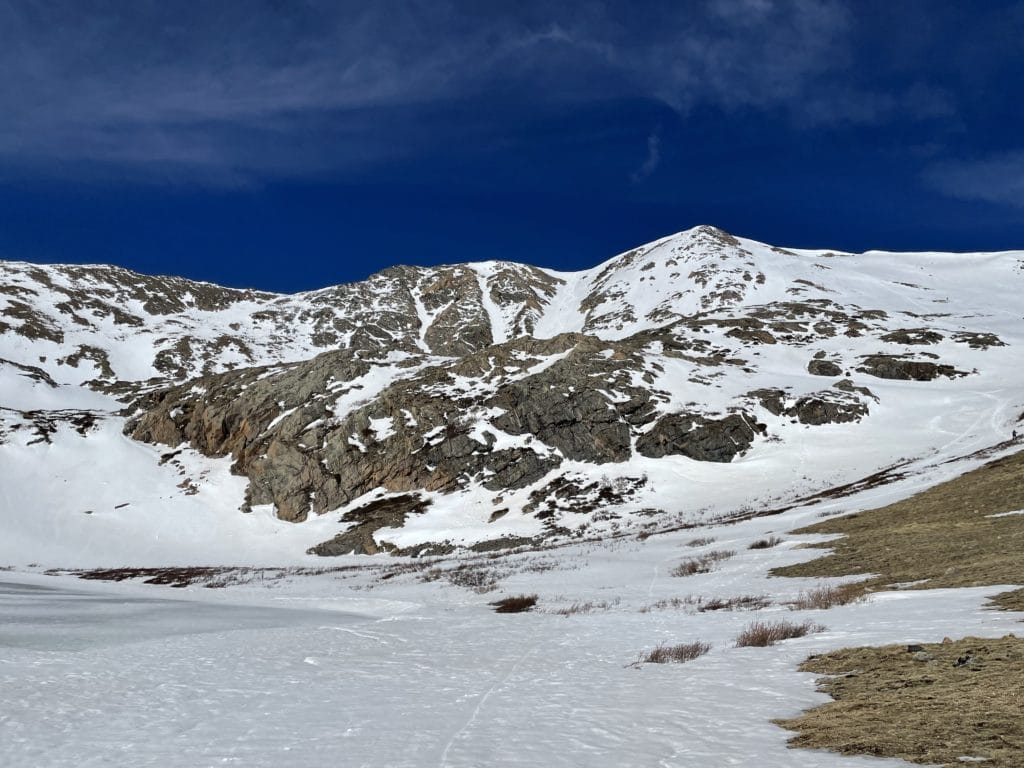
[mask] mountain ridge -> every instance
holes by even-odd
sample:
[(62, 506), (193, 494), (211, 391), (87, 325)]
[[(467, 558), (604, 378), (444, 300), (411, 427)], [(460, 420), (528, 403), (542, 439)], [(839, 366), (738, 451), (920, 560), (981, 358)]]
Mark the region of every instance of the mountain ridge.
[[(864, 254), (784, 249), (701, 226), (644, 245), (572, 274), (496, 260), (436, 267), (393, 267), (360, 281), (297, 294), (254, 293), (170, 277), (150, 278), (120, 268), (50, 267), (0, 262), (0, 449), (31, 465), (36, 476), (65, 472), (37, 448), (68, 443), (88, 456), (101, 432), (117, 452), (151, 445), (148, 474), (178, 477), (148, 514), (213, 516), (230, 529), (240, 517), (280, 520), (299, 529), (282, 536), (317, 554), (387, 551), (408, 554), (531, 543), (702, 519), (761, 502), (777, 503), (873, 473), (905, 459), (924, 461), (950, 440), (978, 446), (1009, 430), (1017, 403), (1003, 393), (1022, 371), (1016, 294), (1024, 269), (1024, 251), (989, 254)], [(229, 469), (231, 493), (210, 484)], [(67, 523), (66, 513), (47, 512), (50, 526)], [(67, 507), (67, 497), (47, 491), (50, 505)]]

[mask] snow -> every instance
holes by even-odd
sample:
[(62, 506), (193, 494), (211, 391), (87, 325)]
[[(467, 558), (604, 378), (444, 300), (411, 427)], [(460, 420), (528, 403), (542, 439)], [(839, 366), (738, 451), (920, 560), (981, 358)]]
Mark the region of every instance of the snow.
[[(784, 534), (838, 505), (830, 501), (779, 516), (658, 536), (582, 543), (543, 553), (479, 563), (509, 570), (498, 591), (482, 594), (410, 575), (383, 580), (372, 560), (363, 570), (257, 581), (220, 590), (89, 583), (22, 570), (0, 575), (0, 722), (6, 766), (152, 765), (167, 768), (198, 765), (309, 766), (328, 764), (344, 753), (346, 764), (378, 766), (755, 765), (766, 768), (854, 768), (905, 764), (786, 748), (788, 733), (770, 723), (827, 700), (796, 667), (807, 655), (853, 645), (939, 641), (944, 636), (1000, 636), (1019, 629), (1019, 615), (981, 608), (1000, 587), (876, 593), (867, 602), (822, 610), (792, 612), (781, 605), (818, 581), (769, 578), (767, 570), (820, 555), (795, 545), (820, 538)], [(734, 648), (736, 634), (753, 619), (816, 620), (827, 630), (769, 648)], [(663, 598), (767, 594), (775, 604), (758, 612), (697, 612), (649, 608)], [(714, 537), (713, 547), (737, 552), (712, 573), (674, 579), (668, 569), (697, 550), (684, 545), (694, 536)], [(710, 654), (683, 665), (631, 665), (640, 653), (663, 642), (711, 642)], [(540, 596), (537, 613), (495, 615), (486, 603), (502, 595), (534, 592)], [(608, 603), (608, 608), (564, 618), (550, 611), (582, 601)], [(881, 487), (849, 501), (854, 506), (876, 506), (894, 492)], [(786, 543), (770, 550), (748, 550), (749, 543), (770, 534), (783, 535)]]
[(508, 323), (502, 312), (500, 307), (496, 304), (491, 295), (487, 278), (493, 274), (497, 265), (494, 261), (474, 265), (481, 295), (481, 303), (489, 319), (491, 329), (492, 341), (496, 344), (505, 342), (509, 338)]
[(381, 418), (369, 418), (370, 428), (374, 435), (375, 440), (379, 442), (387, 439), (395, 434), (394, 421), (392, 417), (385, 417)]
[(986, 515), (987, 518), (1000, 518), (1007, 517), (1024, 515), (1024, 510), (1016, 510), (1002, 513), (994, 514), (990, 515)]

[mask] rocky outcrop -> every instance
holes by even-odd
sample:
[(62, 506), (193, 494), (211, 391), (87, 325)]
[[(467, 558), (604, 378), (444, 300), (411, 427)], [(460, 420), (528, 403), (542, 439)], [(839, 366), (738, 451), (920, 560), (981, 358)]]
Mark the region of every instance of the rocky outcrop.
[(307, 553), (322, 556), (336, 556), (350, 554), (377, 554), (381, 549), (374, 537), (374, 533), (381, 528), (395, 528), (403, 526), (408, 515), (421, 514), (430, 506), (430, 501), (417, 494), (403, 494), (403, 495), (383, 497), (346, 512), (339, 522), (354, 524), (346, 531), (309, 549)]
[(520, 488), (535, 482), (567, 459), (596, 464), (628, 460), (634, 430), (654, 419), (653, 393), (633, 383), (633, 373), (645, 365), (637, 343), (605, 342), (575, 333), (548, 340), (518, 339), (446, 364), (425, 365), (427, 358), (410, 356), (397, 366), (391, 383), (375, 392), (370, 388), (378, 362), (347, 351), (327, 353), (305, 363), (274, 369), (263, 368), (215, 375), (148, 395), (137, 403), (139, 411), (126, 427), (134, 438), (174, 446), (186, 441), (209, 455), (232, 455), (236, 471), (250, 478), (248, 505), (274, 504), (282, 519), (296, 520), (337, 508), (377, 488), (399, 493), (419, 490), (451, 492), (474, 480), (493, 490)]
[(810, 374), (818, 376), (833, 377), (841, 376), (844, 370), (836, 363), (832, 361), (824, 359), (813, 359), (808, 364), (807, 369)]
[(836, 392), (825, 391), (798, 398), (794, 404), (785, 411), (785, 415), (795, 417), (801, 424), (812, 425), (837, 424), (858, 421), (869, 413), (868, 406), (858, 398)]
[(966, 331), (958, 331), (951, 334), (954, 341), (968, 345), (971, 349), (980, 349), (984, 350), (994, 346), (998, 347), (1007, 346), (995, 333), (985, 333)]
[(898, 380), (931, 381), (941, 376), (951, 378), (967, 375), (966, 371), (959, 371), (950, 365), (892, 355), (877, 354), (863, 357), (862, 363), (856, 370), (880, 378)]
[(732, 414), (719, 419), (713, 419), (695, 414), (678, 413), (666, 416), (658, 420), (652, 429), (637, 439), (636, 449), (639, 453), (650, 458), (659, 458), (669, 455), (682, 455), (699, 461), (730, 462), (737, 455), (746, 451), (754, 441), (756, 435), (765, 431), (765, 427), (747, 413)]
[(882, 341), (899, 344), (908, 345), (931, 345), (936, 344), (942, 341), (944, 337), (942, 334), (930, 329), (924, 328), (912, 328), (908, 329), (898, 329), (885, 334), (880, 337)]

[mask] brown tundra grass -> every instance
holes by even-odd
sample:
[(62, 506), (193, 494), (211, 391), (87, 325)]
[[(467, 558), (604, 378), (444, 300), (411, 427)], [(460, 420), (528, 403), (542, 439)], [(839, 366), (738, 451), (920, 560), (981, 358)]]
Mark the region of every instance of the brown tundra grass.
[(641, 656), (637, 663), (681, 663), (695, 659), (707, 653), (711, 646), (707, 643), (698, 641), (689, 643), (674, 645), (661, 644), (652, 650)]
[(766, 647), (787, 639), (802, 637), (813, 632), (821, 631), (826, 628), (821, 625), (808, 621), (801, 623), (796, 623), (783, 620), (774, 622), (768, 622), (756, 621), (747, 626), (736, 639), (736, 647)]

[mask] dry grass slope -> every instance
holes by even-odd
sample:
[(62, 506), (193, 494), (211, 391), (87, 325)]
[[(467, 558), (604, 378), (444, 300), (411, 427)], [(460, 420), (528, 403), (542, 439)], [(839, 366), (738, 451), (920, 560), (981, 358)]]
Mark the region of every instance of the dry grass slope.
[[(894, 757), (925, 764), (962, 765), (975, 762), (995, 768), (1019, 768), (1024, 762), (1024, 642), (1012, 636), (997, 641), (971, 638), (908, 650), (908, 646), (845, 649), (806, 661), (803, 670), (837, 676), (821, 681), (821, 688), (837, 700), (779, 724), (799, 732), (791, 746), (828, 749), (844, 753)], [(819, 523), (795, 533), (844, 534), (843, 538), (818, 545), (833, 552), (811, 562), (775, 569), (774, 576), (839, 576), (874, 573), (870, 580), (842, 587), (841, 598), (857, 599), (859, 592), (907, 582), (910, 589), (1018, 584), (1024, 580), (1024, 515), (999, 515), (1024, 509), (1024, 452), (1018, 452), (890, 506)], [(1024, 588), (996, 595), (992, 605), (1005, 610), (1024, 610)], [(806, 604), (794, 607), (829, 607), (830, 595), (808, 593)]]
[[(883, 588), (889, 584), (927, 580), (911, 588), (959, 587), (1022, 583), (1024, 579), (1024, 515), (990, 516), (1024, 509), (1024, 452), (1018, 452), (890, 506), (817, 523), (794, 533), (844, 534), (844, 538), (817, 545), (834, 551), (815, 561), (774, 569), (773, 576), (839, 576), (870, 573), (879, 575), (863, 584), (868, 589)], [(999, 596), (994, 602), (1001, 608), (1020, 610), (1024, 605), (1024, 589)]]
[[(820, 688), (836, 700), (790, 720), (776, 721), (780, 726), (800, 732), (790, 743), (797, 747), (822, 748), (848, 754), (868, 754), (881, 757), (898, 757), (916, 763), (960, 766), (974, 762), (993, 768), (1020, 768), (1024, 763), (1024, 639), (1009, 637), (994, 640), (969, 638), (950, 643), (924, 645), (922, 651), (908, 653), (908, 645), (849, 649), (807, 659), (801, 670), (833, 676), (819, 681)], [(960, 758), (985, 758), (968, 761)]]

